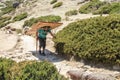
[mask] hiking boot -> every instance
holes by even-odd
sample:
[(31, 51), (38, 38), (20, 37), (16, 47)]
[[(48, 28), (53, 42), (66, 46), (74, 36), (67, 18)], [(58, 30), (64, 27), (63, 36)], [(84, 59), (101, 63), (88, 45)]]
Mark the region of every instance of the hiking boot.
[(43, 52), (42, 55), (45, 56), (47, 55)]

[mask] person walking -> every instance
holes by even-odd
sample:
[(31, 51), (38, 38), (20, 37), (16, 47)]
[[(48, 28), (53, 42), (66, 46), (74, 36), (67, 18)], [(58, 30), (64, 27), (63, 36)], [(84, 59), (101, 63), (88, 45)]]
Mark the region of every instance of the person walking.
[[(50, 35), (53, 36), (54, 39), (55, 37), (51, 31), (50, 26), (44, 26), (40, 28), (39, 28), (36, 33), (36, 38), (38, 42), (39, 40), (39, 54), (41, 54), (45, 56), (46, 54), (45, 55), (46, 42), (46, 37), (48, 33), (52, 34)], [(41, 48), (43, 48), (43, 51), (41, 53)]]

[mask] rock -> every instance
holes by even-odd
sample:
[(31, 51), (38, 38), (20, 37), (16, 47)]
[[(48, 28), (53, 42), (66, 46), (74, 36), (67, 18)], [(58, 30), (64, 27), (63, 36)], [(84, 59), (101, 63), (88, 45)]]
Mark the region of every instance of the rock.
[(66, 73), (70, 76), (70, 78), (73, 80), (115, 80), (116, 79), (114, 75), (106, 74), (108, 73), (94, 72), (81, 70), (77, 71), (79, 70), (71, 70)]
[(120, 70), (120, 66), (118, 65), (114, 65), (113, 68), (115, 70)]
[(70, 76), (70, 78), (73, 80), (77, 80), (81, 79), (82, 76), (84, 72), (83, 70), (78, 70), (80, 71), (76, 70), (71, 70), (66, 73)]
[(115, 78), (108, 74), (95, 73), (91, 73), (93, 74), (90, 74), (86, 76), (88, 78), (85, 80), (89, 79), (87, 80), (115, 80)]

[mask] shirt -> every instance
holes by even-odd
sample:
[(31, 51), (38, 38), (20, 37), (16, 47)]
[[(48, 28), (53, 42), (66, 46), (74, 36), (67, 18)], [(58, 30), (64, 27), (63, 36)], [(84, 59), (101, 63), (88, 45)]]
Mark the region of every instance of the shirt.
[(46, 39), (46, 36), (48, 32), (52, 32), (51, 31), (50, 29), (46, 30), (42, 29), (39, 29), (38, 32), (38, 37), (42, 39)]

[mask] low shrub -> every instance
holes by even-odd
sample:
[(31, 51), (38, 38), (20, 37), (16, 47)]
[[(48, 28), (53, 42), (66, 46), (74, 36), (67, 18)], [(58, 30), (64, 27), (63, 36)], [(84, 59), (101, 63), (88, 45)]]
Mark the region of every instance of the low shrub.
[(13, 20), (14, 21), (19, 21), (27, 17), (29, 15), (27, 13), (23, 13), (21, 14), (20, 14), (14, 17)]
[(54, 7), (52, 8), (56, 8), (62, 6), (63, 2), (58, 2), (52, 6)]
[(55, 67), (52, 63), (45, 61), (40, 62), (32, 61), (26, 61), (18, 63), (15, 62), (9, 59), (1, 58), (0, 59), (0, 80), (30, 80), (28, 79), (33, 80), (69, 80), (67, 79), (58, 73), (57, 69)]
[(38, 21), (47, 22), (57, 22), (61, 21), (61, 17), (59, 16), (51, 15), (47, 15), (49, 16), (42, 16), (38, 18)]
[(97, 10), (94, 12), (92, 13), (95, 14), (109, 14), (120, 13), (120, 3), (110, 3), (112, 4), (107, 4), (103, 6), (102, 6)]
[(5, 26), (11, 22), (9, 21), (11, 18), (11, 16), (7, 16), (9, 17), (1, 17), (0, 20), (0, 28), (4, 27)]
[(87, 3), (81, 7), (80, 6), (79, 12), (82, 13), (87, 13), (100, 14), (107, 14), (120, 13), (120, 3), (114, 2), (112, 3), (102, 2), (98, 0), (93, 0)]
[(78, 13), (78, 11), (76, 10), (72, 10), (68, 11), (64, 14), (67, 16), (77, 15)]
[(28, 26), (30, 27), (34, 24), (40, 21), (45, 22), (57, 22), (61, 21), (61, 17), (59, 16), (51, 15), (47, 15), (49, 16), (43, 16), (36, 18), (31, 18), (30, 20), (26, 20), (23, 26), (23, 27)]
[(34, 24), (38, 22), (37, 18), (32, 18), (30, 19), (25, 21), (23, 27), (28, 26), (30, 27)]
[(48, 62), (44, 61), (45, 62), (34, 62), (31, 64), (26, 65), (22, 70), (22, 74), (20, 75), (19, 79), (26, 80), (30, 79), (33, 80), (68, 80), (63, 77), (64, 76), (59, 75), (58, 71), (57, 70), (54, 66), (54, 65)]
[(9, 59), (1, 58), (0, 59), (0, 80), (11, 80), (11, 74), (10, 69), (15, 63), (15, 62)]
[(80, 7), (79, 12), (82, 13), (89, 13), (93, 12), (99, 8), (100, 7), (104, 5), (105, 4), (107, 3), (103, 2), (102, 2), (98, 0), (93, 0)]
[(10, 12), (15, 10), (16, 9), (11, 6), (10, 8), (9, 6), (1, 9), (3, 15), (4, 14), (10, 13)]
[(53, 0), (49, 3), (52, 4), (53, 4), (57, 2), (57, 0)]
[(112, 64), (112, 65), (115, 64), (120, 65), (120, 15), (109, 15), (111, 16), (103, 17), (99, 17), (82, 20), (79, 20), (81, 21), (71, 23), (66, 27), (62, 30), (56, 34), (56, 39), (54, 39), (55, 43), (56, 51), (57, 49), (58, 53), (69, 55), (71, 55), (79, 57), (81, 59), (87, 60), (93, 62), (99, 63)]

